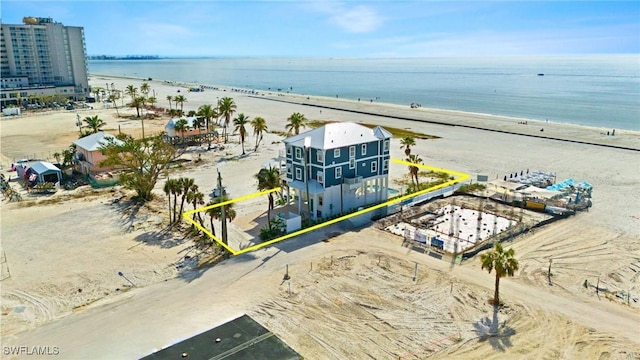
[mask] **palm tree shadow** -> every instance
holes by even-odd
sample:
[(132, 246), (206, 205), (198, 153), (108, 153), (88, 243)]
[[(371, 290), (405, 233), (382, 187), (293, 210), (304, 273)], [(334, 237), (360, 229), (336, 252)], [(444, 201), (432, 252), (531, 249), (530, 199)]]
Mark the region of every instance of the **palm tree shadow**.
[(170, 226), (164, 228), (156, 231), (148, 231), (138, 235), (133, 239), (141, 244), (157, 246), (161, 248), (172, 248), (179, 245), (183, 244), (187, 239), (186, 235), (177, 236), (179, 235), (173, 232)]
[(120, 225), (128, 232), (134, 231), (136, 219), (141, 207), (143, 206), (143, 202), (133, 199), (129, 199), (125, 201), (120, 201), (124, 198), (122, 197), (116, 198), (111, 202), (116, 206), (116, 210), (120, 215)]
[(506, 324), (506, 319), (501, 325), (499, 321), (498, 314), (500, 307), (498, 306), (493, 306), (493, 313), (492, 318), (486, 317), (474, 323), (475, 332), (478, 334), (479, 342), (483, 342), (488, 341), (494, 349), (505, 353), (506, 348), (512, 347), (511, 337), (516, 334), (516, 330)]

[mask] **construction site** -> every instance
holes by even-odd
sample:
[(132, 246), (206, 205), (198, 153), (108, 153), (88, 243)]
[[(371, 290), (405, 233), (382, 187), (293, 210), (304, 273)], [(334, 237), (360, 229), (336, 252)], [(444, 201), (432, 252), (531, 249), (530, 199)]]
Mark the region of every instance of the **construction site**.
[(440, 199), (421, 205), (414, 206), (379, 221), (377, 226), (403, 238), (405, 246), (414, 248), (425, 253), (442, 254), (467, 258), (490, 246), (496, 241), (504, 241), (543, 225), (559, 218), (550, 214), (516, 207), (483, 197), (469, 196), (454, 196), (444, 199)]

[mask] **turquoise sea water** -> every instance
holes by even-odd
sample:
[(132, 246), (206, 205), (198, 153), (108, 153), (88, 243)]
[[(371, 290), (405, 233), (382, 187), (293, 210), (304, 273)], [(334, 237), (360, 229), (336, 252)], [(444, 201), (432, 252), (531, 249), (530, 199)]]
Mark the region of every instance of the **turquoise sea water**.
[(466, 111), (619, 129), (640, 130), (640, 55), (622, 56), (462, 58), (357, 59), (273, 58), (223, 58), (89, 61), (89, 73), (94, 74), (125, 76), (194, 83), (215, 86), (221, 85), (259, 90), (290, 92), (305, 94), (401, 104), (416, 103), (426, 107)]

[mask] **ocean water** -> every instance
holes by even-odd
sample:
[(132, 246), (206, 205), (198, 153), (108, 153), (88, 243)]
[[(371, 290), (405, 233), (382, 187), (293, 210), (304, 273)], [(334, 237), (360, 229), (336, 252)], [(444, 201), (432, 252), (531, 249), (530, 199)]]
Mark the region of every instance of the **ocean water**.
[(321, 58), (221, 58), (134, 60), (101, 60), (89, 61), (89, 73), (94, 74), (126, 76), (193, 83), (215, 86), (227, 86), (269, 91), (277, 91), (399, 104), (417, 103), (425, 107), (475, 112), (617, 129), (640, 130), (640, 56), (634, 55), (608, 56), (459, 58), (344, 59)]

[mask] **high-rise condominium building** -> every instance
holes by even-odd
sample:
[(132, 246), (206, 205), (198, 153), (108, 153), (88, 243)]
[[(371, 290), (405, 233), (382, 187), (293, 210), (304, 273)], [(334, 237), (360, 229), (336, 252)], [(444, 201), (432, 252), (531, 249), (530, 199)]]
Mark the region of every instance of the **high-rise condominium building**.
[(1, 73), (1, 87), (0, 98), (2, 107), (12, 104), (17, 105), (23, 105), (27, 102), (37, 101), (52, 95), (58, 99), (67, 98), (77, 99), (87, 95), (89, 91), (84, 31), (83, 27), (68, 26), (55, 22), (50, 18), (25, 17), (22, 24), (1, 24), (0, 41)]

